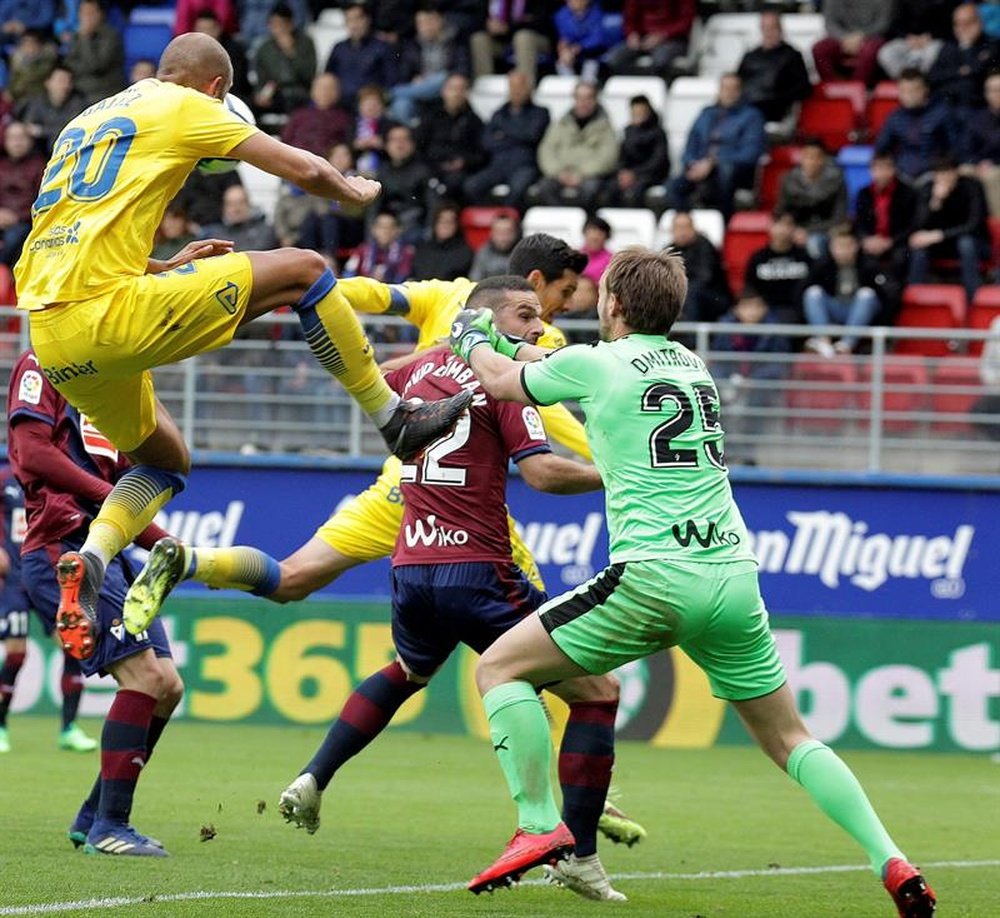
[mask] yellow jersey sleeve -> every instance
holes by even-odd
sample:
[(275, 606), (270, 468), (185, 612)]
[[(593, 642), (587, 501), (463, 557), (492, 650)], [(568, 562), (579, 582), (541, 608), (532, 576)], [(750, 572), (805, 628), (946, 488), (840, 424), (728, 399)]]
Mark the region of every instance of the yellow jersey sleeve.
[(401, 284), (387, 285), (366, 277), (339, 279), (338, 286), (352, 308), (361, 313), (399, 315), (419, 329), (418, 351), (434, 346), (440, 339), (448, 337), (452, 321), (476, 283), (463, 278), (452, 281), (412, 281)]
[[(538, 409), (542, 417), (547, 434), (554, 440), (588, 461), (593, 459), (582, 423), (563, 404), (558, 403), (550, 406), (539, 406)], [(544, 331), (537, 343), (538, 346), (553, 349), (564, 347), (568, 343), (565, 334), (558, 328), (548, 323), (543, 323)]]
[(260, 131), (257, 127), (246, 122), (235, 114), (221, 101), (192, 90), (182, 94), (176, 115), (178, 146), (200, 158), (225, 157), (238, 145)]
[(549, 406), (538, 406), (546, 431), (549, 437), (588, 461), (593, 459), (583, 426), (564, 404), (560, 403)]

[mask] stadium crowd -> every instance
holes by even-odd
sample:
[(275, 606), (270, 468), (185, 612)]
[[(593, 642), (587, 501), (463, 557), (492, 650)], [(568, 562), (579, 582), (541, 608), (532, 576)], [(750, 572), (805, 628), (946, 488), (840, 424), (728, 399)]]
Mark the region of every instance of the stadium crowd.
[[(893, 324), (907, 286), (936, 280), (960, 285), (969, 312), (982, 285), (1000, 282), (1000, 43), (995, 3), (825, 1), (818, 5), (825, 31), (804, 54), (784, 36), (806, 4), (738, 5), (759, 10), (759, 38), (717, 82), (716, 96), (696, 115), (682, 144), (671, 144), (667, 87), (698, 72), (715, 5), (685, 0), (662, 2), (463, 0), (329, 4), (296, 0), (184, 0), (164, 7), (82, 0), (0, 0), (0, 130), (0, 264), (12, 266), (21, 250), (44, 165), (63, 126), (86, 105), (154, 72), (156, 52), (173, 33), (205, 31), (222, 41), (234, 62), (234, 93), (247, 101), (266, 130), (384, 184), (379, 204), (361, 218), (285, 184), (273, 200), (257, 201), (236, 172), (214, 177), (195, 173), (164, 219), (154, 251), (164, 258), (199, 235), (232, 238), (238, 251), (299, 244), (323, 252), (338, 271), (390, 281), (484, 275), (503, 270), (527, 208), (572, 206), (589, 217), (570, 228), (592, 259), (573, 305), (578, 316), (593, 316), (600, 270), (617, 244), (607, 208), (644, 208), (661, 218), (659, 242), (671, 241), (683, 253), (693, 283), (683, 318), (698, 321)], [(627, 98), (627, 124), (617, 128), (602, 90), (609, 78), (644, 75), (653, 89)], [(506, 73), (506, 96), (485, 121), (475, 110), (476, 81)], [(551, 73), (571, 79), (567, 109), (534, 101), (536, 82)], [(807, 348), (827, 356), (852, 352), (862, 338), (813, 336)], [(705, 209), (719, 212), (730, 236), (711, 239), (699, 229)], [(316, 52), (321, 28), (333, 16), (341, 30), (327, 53)], [(787, 339), (753, 338), (753, 347), (789, 348)], [(748, 212), (759, 217), (755, 236), (740, 236)], [(980, 297), (1000, 313), (996, 287)]]

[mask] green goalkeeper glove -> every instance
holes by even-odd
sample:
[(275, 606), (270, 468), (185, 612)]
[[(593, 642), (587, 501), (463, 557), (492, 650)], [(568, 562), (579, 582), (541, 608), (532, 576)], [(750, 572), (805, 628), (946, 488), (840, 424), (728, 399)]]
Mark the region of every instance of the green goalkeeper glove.
[(501, 333), (493, 323), (492, 311), (488, 309), (463, 309), (458, 314), (452, 324), (450, 341), (453, 352), (467, 362), (473, 349), (480, 344), (487, 344), (497, 352), (513, 360), (521, 346), (526, 343), (523, 339)]

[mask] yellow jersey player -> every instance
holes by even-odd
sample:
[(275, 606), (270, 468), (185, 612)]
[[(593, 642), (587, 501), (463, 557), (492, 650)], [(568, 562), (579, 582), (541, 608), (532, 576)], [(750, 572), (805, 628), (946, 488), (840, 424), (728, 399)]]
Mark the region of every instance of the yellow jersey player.
[[(278, 564), (268, 557), (266, 562), (278, 573), (270, 588), (254, 588), (254, 592), (278, 603), (302, 599), (325, 586), (351, 567), (391, 555), (402, 523), (403, 505), (400, 489), (401, 462), (390, 457), (376, 481), (368, 489), (332, 514), (306, 543)], [(429, 348), (449, 336), (451, 324), (477, 283), (470, 280), (410, 282), (391, 286), (363, 277), (339, 280), (337, 287), (354, 309), (366, 313), (402, 315), (419, 329), (418, 350)], [(526, 278), (540, 301), (544, 330), (538, 345), (555, 349), (567, 343), (562, 331), (550, 324), (555, 315), (567, 309), (587, 257), (550, 234), (534, 234), (520, 241), (510, 255), (509, 270)], [(125, 625), (133, 632), (146, 628), (168, 593), (180, 579), (189, 578), (215, 586), (220, 585), (214, 559), (222, 549), (183, 548), (173, 539), (156, 545), (125, 600)], [(591, 455), (581, 423), (561, 404), (541, 411), (548, 435), (587, 460)], [(612, 840), (632, 845), (646, 835), (645, 829), (609, 803), (598, 827)], [(539, 589), (545, 589), (537, 565), (508, 518), (514, 561)]]
[[(190, 244), (168, 263), (149, 259), (154, 233), (167, 206), (201, 158), (227, 157), (248, 162), (315, 195), (360, 208), (378, 197), (379, 183), (358, 177), (345, 177), (322, 158), (279, 142), (235, 115), (222, 101), (232, 83), (232, 64), (222, 45), (203, 33), (188, 33), (171, 40), (160, 61), (157, 74), (89, 107), (66, 126), (57, 139), (32, 210), (32, 229), (15, 270), (20, 308), (29, 311), (30, 337), (43, 374), (58, 391), (135, 462), (104, 501), (79, 551), (68, 552), (56, 563), (61, 592), (57, 624), (65, 650), (80, 659), (88, 658), (96, 648), (97, 598), (108, 563), (149, 524), (156, 512), (185, 485), (191, 457), (176, 424), (155, 396), (150, 370), (227, 344), (237, 327), (283, 304), (294, 303), (310, 346), (322, 365), (344, 385), (379, 427), (393, 451), (406, 459), (451, 428), (472, 396), (420, 405), (403, 402), (384, 382), (360, 324), (319, 253), (288, 248), (269, 252), (233, 253), (232, 243), (211, 239)], [(277, 574), (254, 549), (225, 549), (212, 567), (220, 581), (266, 590)]]

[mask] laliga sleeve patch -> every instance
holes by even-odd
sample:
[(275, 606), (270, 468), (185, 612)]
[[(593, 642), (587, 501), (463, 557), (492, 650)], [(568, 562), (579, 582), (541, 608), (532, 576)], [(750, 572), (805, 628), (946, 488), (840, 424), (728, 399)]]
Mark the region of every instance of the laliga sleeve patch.
[(18, 396), (18, 400), (30, 404), (37, 405), (40, 403), (43, 383), (40, 373), (32, 370), (28, 370), (22, 375), (19, 386)]
[(530, 406), (524, 406), (522, 410), (522, 418), (529, 436), (534, 440), (546, 440), (547, 438), (542, 420), (537, 410)]

